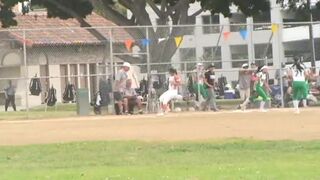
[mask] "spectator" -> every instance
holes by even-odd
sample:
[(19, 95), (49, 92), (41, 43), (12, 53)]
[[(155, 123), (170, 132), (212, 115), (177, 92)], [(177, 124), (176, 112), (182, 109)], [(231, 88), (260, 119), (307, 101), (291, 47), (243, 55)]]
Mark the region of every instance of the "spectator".
[(194, 83), (193, 86), (194, 91), (197, 95), (197, 100), (199, 100), (198, 94), (200, 94), (205, 100), (207, 97), (207, 92), (204, 87), (204, 71), (204, 67), (202, 63), (198, 63), (195, 70), (193, 70), (192, 78)]
[(215, 94), (215, 90), (214, 92), (215, 86), (215, 78), (216, 80), (214, 69), (215, 68), (214, 64), (210, 64), (212, 65), (209, 65), (208, 70), (205, 74), (205, 80), (204, 78), (205, 88), (206, 88), (208, 92), (208, 96), (206, 100), (206, 108), (210, 108), (209, 109), (214, 111), (218, 111), (217, 104), (216, 106)]
[(116, 75), (115, 79), (114, 92), (114, 97), (115, 103), (119, 111), (119, 114), (123, 114), (122, 113), (127, 110), (125, 110), (123, 104), (123, 99), (124, 91), (126, 84), (127, 78), (128, 80), (128, 75), (127, 73), (130, 69), (131, 65), (127, 62), (124, 62), (121, 69), (120, 69)]
[(5, 110), (6, 112), (10, 103), (11, 103), (12, 106), (14, 111), (16, 111), (15, 99), (16, 87), (14, 86), (13, 85), (11, 80), (9, 80), (8, 83), (8, 88), (7, 86), (4, 90), (5, 94)]
[(240, 97), (243, 102), (240, 105), (241, 109), (244, 110), (246, 109), (248, 102), (249, 104), (250, 92), (250, 87), (252, 72), (252, 70), (249, 70), (249, 65), (246, 63), (242, 65), (242, 69), (240, 69), (239, 74), (239, 85)]
[(132, 88), (132, 81), (133, 80), (129, 79), (126, 81), (126, 85), (124, 91), (124, 97), (123, 102), (126, 115), (127, 114), (133, 114), (133, 109), (135, 105), (137, 105), (139, 113), (139, 114), (143, 114), (142, 107), (142, 97), (137, 95), (137, 94), (134, 88)]
[(285, 65), (283, 62), (281, 65), (282, 70), (280, 75), (280, 69), (277, 69), (275, 75), (275, 79), (277, 79), (277, 82), (280, 87), (281, 85), (281, 79), (279, 78), (282, 78), (282, 85), (284, 101), (284, 106), (286, 106), (288, 102), (287, 101), (285, 97), (287, 96), (288, 92), (289, 85), (289, 81), (285, 67)]

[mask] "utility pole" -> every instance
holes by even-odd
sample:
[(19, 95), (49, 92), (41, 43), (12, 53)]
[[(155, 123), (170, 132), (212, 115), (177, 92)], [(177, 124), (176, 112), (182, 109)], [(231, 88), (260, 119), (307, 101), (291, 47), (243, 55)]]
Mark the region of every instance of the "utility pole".
[(309, 34), (311, 46), (311, 54), (312, 52), (311, 61), (311, 67), (315, 67), (316, 63), (315, 64), (316, 59), (315, 54), (315, 46), (313, 32), (313, 18), (312, 13), (310, 0), (307, 0), (307, 5), (309, 15), (310, 14), (309, 18), (310, 16), (309, 30)]

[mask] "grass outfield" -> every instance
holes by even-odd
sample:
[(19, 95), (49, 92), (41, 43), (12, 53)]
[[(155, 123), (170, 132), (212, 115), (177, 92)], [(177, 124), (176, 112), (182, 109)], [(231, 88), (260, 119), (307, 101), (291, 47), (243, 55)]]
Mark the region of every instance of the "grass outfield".
[(73, 117), (77, 115), (76, 106), (75, 104), (58, 104), (56, 108), (54, 107), (48, 107), (46, 113), (45, 111), (45, 107), (46, 106), (42, 105), (32, 108), (30, 108), (28, 113), (24, 110), (13, 112), (15, 111), (4, 112), (0, 112), (0, 120), (16, 120), (33, 119), (39, 119), (54, 118)]
[(9, 147), (5, 146), (0, 147), (0, 179), (119, 179), (221, 179), (320, 179), (320, 141), (299, 142), (289, 141), (262, 141), (240, 140), (222, 140), (220, 141), (196, 142), (166, 143), (156, 143), (113, 141), (115, 142), (88, 142), (61, 144), (37, 145)]

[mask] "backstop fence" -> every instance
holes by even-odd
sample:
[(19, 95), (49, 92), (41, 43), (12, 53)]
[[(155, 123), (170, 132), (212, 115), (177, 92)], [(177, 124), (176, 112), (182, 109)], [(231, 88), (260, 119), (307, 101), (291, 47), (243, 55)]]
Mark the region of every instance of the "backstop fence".
[[(119, 26), (82, 28), (78, 27), (68, 27), (33, 29), (0, 29), (0, 105), (4, 105), (6, 100), (4, 90), (8, 84), (8, 80), (12, 81), (15, 88), (15, 100), (18, 110), (23, 111), (28, 115), (32, 111), (43, 111), (49, 91), (52, 86), (56, 91), (57, 103), (74, 103), (76, 99), (68, 100), (63, 99), (68, 85), (72, 85), (75, 89), (88, 89), (90, 102), (99, 90), (103, 94), (103, 98), (107, 98), (104, 105), (113, 105), (113, 86), (115, 76), (124, 62), (128, 62), (132, 65), (128, 76), (133, 82), (132, 86), (140, 92), (155, 89), (159, 94), (165, 90), (168, 76), (168, 69), (172, 67), (177, 69), (183, 81), (180, 93), (187, 97), (188, 91), (189, 76), (195, 71), (197, 63), (201, 63), (206, 67), (211, 64), (215, 65), (217, 88), (217, 97), (224, 99), (234, 99), (239, 98), (237, 93), (239, 72), (243, 64), (267, 65), (269, 69), (269, 84), (274, 88), (287, 86), (287, 81), (284, 77), (286, 70), (293, 62), (293, 57), (298, 57), (314, 74), (314, 79), (310, 81), (312, 93), (317, 94), (318, 85), (316, 80), (319, 75), (320, 57), (320, 22), (301, 22), (295, 23), (272, 24), (268, 23), (246, 24), (233, 24), (223, 25), (219, 24), (203, 25), (118, 27)], [(35, 77), (39, 78), (41, 92), (35, 94), (30, 92), (30, 83)], [(277, 94), (280, 99), (282, 108), (286, 105), (286, 89), (280, 88), (281, 92)], [(144, 90), (142, 86), (148, 86)]]

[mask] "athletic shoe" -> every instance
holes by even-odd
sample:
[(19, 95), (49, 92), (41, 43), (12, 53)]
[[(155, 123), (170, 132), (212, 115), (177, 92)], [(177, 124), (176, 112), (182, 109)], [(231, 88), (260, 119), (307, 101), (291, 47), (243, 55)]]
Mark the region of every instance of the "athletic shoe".
[(159, 112), (158, 114), (157, 112), (157, 116), (164, 116), (164, 113), (163, 112)]
[(260, 109), (260, 112), (268, 112), (268, 110), (264, 109)]

